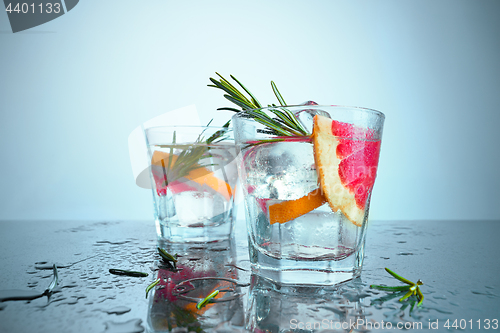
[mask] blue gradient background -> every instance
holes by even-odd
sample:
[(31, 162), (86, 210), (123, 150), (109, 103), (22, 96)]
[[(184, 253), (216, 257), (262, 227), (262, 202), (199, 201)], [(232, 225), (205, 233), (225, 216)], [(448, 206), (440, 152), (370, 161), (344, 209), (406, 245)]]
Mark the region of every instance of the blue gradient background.
[(86, 0), (62, 17), (24, 32), (12, 34), (5, 11), (0, 13), (0, 220), (15, 219), (128, 220), (153, 218), (151, 192), (135, 186), (128, 155), (127, 138), (132, 129), (144, 121), (164, 112), (190, 104), (196, 104), (205, 123), (214, 116), (220, 125), (227, 115), (215, 112), (216, 107), (228, 105), (220, 92), (206, 86), (216, 70), (225, 75), (234, 74), (264, 102), (275, 102), (269, 83), (274, 79), (289, 104), (312, 100), (322, 104), (356, 105), (384, 111), (386, 118), (379, 172), (372, 199), (371, 218), (392, 220), (443, 219), (500, 219), (499, 189), (500, 139), (500, 1), (434, 1), (210, 1), (122, 0), (108, 1)]

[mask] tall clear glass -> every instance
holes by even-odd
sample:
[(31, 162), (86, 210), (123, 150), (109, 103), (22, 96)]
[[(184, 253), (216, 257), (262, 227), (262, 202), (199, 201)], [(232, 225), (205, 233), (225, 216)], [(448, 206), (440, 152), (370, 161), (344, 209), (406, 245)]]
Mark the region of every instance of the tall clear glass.
[(333, 285), (359, 276), (362, 267), (370, 199), (378, 165), (383, 125), (385, 116), (380, 112), (368, 109), (338, 106), (301, 105), (303, 106), (272, 107), (255, 110), (275, 119), (278, 114), (293, 117), (301, 124), (308, 134), (299, 136), (283, 136), (243, 112), (239, 112), (232, 118), (238, 154), (238, 166), (245, 202), (250, 258), (253, 271), (259, 275), (280, 283), (299, 284)]
[(236, 214), (234, 202), (234, 196), (237, 180), (237, 168), (234, 160), (236, 155), (232, 130), (218, 127), (190, 126), (151, 127), (145, 130), (150, 162), (150, 175), (152, 186), (155, 218), (159, 243), (162, 247), (170, 243), (199, 242), (197, 243), (215, 242), (228, 239), (232, 234)]

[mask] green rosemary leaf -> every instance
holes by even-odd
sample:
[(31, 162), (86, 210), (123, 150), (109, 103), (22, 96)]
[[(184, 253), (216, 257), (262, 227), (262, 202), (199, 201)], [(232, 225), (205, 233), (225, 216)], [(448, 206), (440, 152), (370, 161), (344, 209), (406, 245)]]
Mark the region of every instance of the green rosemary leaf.
[(253, 116), (254, 120), (272, 129), (278, 133), (284, 136), (288, 136), (291, 134), (284, 129), (280, 126), (274, 122), (269, 117), (265, 116), (262, 115), (257, 112), (251, 111), (247, 111), (246, 113)]
[(256, 107), (257, 108), (261, 108), (261, 104), (260, 104), (255, 96), (239, 81), (232, 75), (231, 74), (231, 78), (239, 84), (251, 98), (252, 99), (253, 103)]
[(414, 283), (400, 276), (389, 269), (387, 268), (385, 268), (386, 271), (395, 278), (402, 282), (403, 282), (410, 285), (414, 285)]
[(417, 288), (417, 295), (419, 302), (418, 300), (417, 307), (420, 307), (421, 306), (424, 299), (424, 296), (420, 290), (420, 288)]
[(160, 255), (165, 261), (170, 261), (175, 262), (179, 261), (177, 259), (177, 255), (174, 256), (170, 254), (163, 249), (159, 247), (158, 246), (158, 251)]
[(283, 112), (279, 110), (270, 110), (280, 119), (276, 119), (279, 121), (284, 125), (287, 130), (288, 131), (294, 135), (299, 136), (304, 135), (303, 131), (299, 128), (296, 125), (289, 117), (289, 115), (288, 115)]
[(411, 290), (407, 292), (403, 297), (399, 299), (399, 302), (401, 302), (408, 298), (409, 297), (413, 294), (413, 290), (412, 292)]
[(109, 269), (109, 273), (116, 275), (126, 276), (135, 277), (147, 277), (148, 275), (148, 273), (141, 272), (135, 271), (130, 271), (119, 269)]
[(155, 287), (161, 280), (160, 278), (159, 278), (154, 281), (154, 282), (147, 286), (146, 291), (146, 299), (147, 299), (149, 291)]
[[(220, 138), (224, 136), (227, 132), (227, 128), (226, 126), (224, 130), (220, 130), (216, 132), (210, 137), (206, 140), (207, 145), (208, 144), (212, 143), (218, 138)], [(229, 124), (228, 125), (229, 127)]]
[(295, 124), (296, 128), (300, 129), (301, 132), (305, 135), (309, 135), (309, 134), (305, 128), (303, 126), (298, 120), (292, 112), (288, 110), (285, 110), (285, 111), (288, 116), (292, 121)]
[(279, 91), (276, 85), (273, 81), (271, 81), (271, 85), (274, 93), (278, 100), (281, 106), (285, 106), (287, 105)]
[(249, 104), (247, 104), (243, 101), (235, 98), (229, 95), (225, 94), (224, 96), (226, 99), (239, 106), (244, 110), (250, 109), (254, 109), (253, 105)]
[(241, 97), (242, 98), (246, 98), (243, 93), (240, 92), (232, 83), (217, 72), (215, 73), (219, 76), (220, 80), (219, 82), (226, 87), (232, 91), (237, 95)]
[(212, 143), (218, 143), (224, 140), (230, 138), (227, 136), (223, 136), (213, 141)]
[(282, 112), (278, 110), (272, 110), (273, 113), (277, 116), (287, 125), (291, 127), (295, 126), (294, 125), (294, 123)]
[(226, 110), (227, 111), (237, 112), (241, 112), (241, 110), (233, 108), (227, 107), (220, 107), (222, 108), (217, 108), (218, 111)]
[(196, 306), (197, 309), (201, 309), (203, 307), (213, 298), (219, 294), (219, 290), (216, 290), (213, 292), (198, 303)]
[(221, 82), (219, 82), (216, 80), (212, 78), (210, 78), (211, 82), (212, 82), (216, 85), (215, 86), (211, 85), (208, 86), (210, 86), (221, 89), (227, 93), (228, 94), (233, 96), (237, 98), (241, 98), (241, 93), (240, 93), (229, 84), (226, 83), (221, 80)]
[[(248, 105), (252, 105), (252, 103), (235, 87), (227, 80), (218, 73), (216, 73), (221, 79), (220, 84), (224, 86), (233, 93), (230, 95), (233, 95), (234, 94), (236, 98), (240, 99), (243, 102)], [(255, 107), (250, 107), (253, 108)]]

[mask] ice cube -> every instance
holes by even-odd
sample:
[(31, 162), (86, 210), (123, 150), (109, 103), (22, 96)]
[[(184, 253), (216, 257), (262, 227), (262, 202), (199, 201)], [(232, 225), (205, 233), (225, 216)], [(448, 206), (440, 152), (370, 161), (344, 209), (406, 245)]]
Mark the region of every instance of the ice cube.
[[(330, 119), (330, 115), (325, 111), (318, 109), (304, 109), (295, 112), (295, 116), (301, 123), (306, 129), (309, 133), (312, 133), (313, 124), (313, 120), (314, 116), (318, 114), (324, 116)], [(316, 102), (312, 101), (308, 101), (301, 104), (302, 105), (318, 105)]]
[(176, 208), (178, 220), (181, 225), (190, 226), (188, 225), (204, 222), (209, 220), (215, 216), (223, 213), (225, 209), (225, 200), (221, 195), (217, 194), (200, 191), (184, 191), (174, 195), (174, 200)]
[(245, 155), (244, 162), (244, 170), (246, 170), (246, 184), (252, 187), (253, 190), (252, 195), (259, 198), (269, 198), (283, 200), (292, 200), (297, 199), (307, 194), (318, 187), (317, 182), (317, 174), (314, 165), (313, 149), (311, 143), (307, 142), (280, 142), (276, 143), (263, 144), (253, 147)]

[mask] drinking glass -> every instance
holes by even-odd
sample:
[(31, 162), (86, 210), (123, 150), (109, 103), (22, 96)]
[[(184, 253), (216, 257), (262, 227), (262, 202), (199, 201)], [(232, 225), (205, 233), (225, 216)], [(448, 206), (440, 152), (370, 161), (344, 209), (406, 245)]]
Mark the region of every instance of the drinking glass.
[(236, 215), (236, 209), (234, 203), (234, 194), (237, 181), (237, 170), (235, 162), (235, 150), (234, 141), (231, 130), (223, 127), (191, 126), (164, 126), (145, 129), (146, 140), (148, 148), (155, 220), (159, 244), (164, 247), (166, 243), (204, 242), (215, 242), (227, 239), (231, 236)]
[[(364, 108), (336, 106), (302, 105), (300, 106), (270, 107), (251, 111), (238, 113), (232, 118), (238, 155), (238, 169), (245, 200), (246, 216), (250, 258), (253, 272), (274, 281), (286, 284), (302, 284), (333, 285), (359, 276), (362, 267), (371, 193), (377, 170), (384, 116), (381, 112)], [(266, 124), (256, 120), (266, 117), (290, 122), (299, 122), (306, 134), (289, 136), (278, 133)]]

